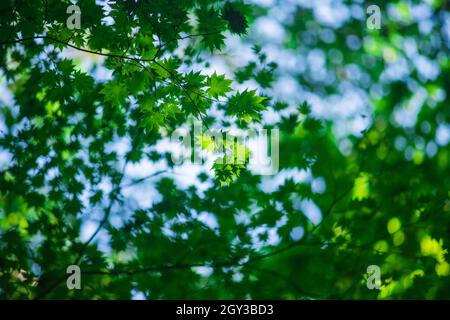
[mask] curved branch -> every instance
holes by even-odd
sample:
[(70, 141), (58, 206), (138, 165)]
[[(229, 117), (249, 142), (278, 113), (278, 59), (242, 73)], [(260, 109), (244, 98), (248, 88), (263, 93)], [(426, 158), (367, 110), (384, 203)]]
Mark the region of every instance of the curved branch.
[(156, 54), (152, 59), (145, 59), (134, 57), (117, 54), (99, 52), (88, 49), (75, 46), (66, 41), (61, 40), (50, 36), (33, 36), (35, 37), (30, 37), (8, 41), (4, 41), (0, 42), (0, 45), (11, 44), (21, 43), (38, 39), (48, 40), (55, 43), (62, 44), (74, 49), (84, 52), (92, 54), (121, 59), (134, 61), (139, 62), (154, 62), (156, 58)]

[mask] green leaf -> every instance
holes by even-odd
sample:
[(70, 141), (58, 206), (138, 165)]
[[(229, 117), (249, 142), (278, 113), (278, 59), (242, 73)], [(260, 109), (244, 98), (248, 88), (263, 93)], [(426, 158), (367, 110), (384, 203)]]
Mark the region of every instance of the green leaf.
[(104, 96), (105, 101), (107, 101), (113, 104), (116, 104), (120, 105), (124, 103), (126, 98), (128, 95), (126, 87), (122, 84), (114, 80), (113, 80), (106, 83), (101, 91), (100, 91)]
[(302, 114), (306, 115), (310, 114), (311, 110), (311, 108), (309, 104), (308, 105), (307, 101), (304, 101), (298, 108), (299, 112)]
[(227, 92), (228, 92), (232, 91), (230, 86), (232, 82), (232, 80), (227, 80), (224, 75), (217, 75), (215, 71), (207, 80), (207, 84), (209, 87), (207, 91), (209, 96), (212, 97), (217, 98), (220, 96), (225, 96)]
[(240, 120), (244, 120), (248, 122), (252, 120), (260, 120), (260, 112), (266, 109), (265, 105), (263, 103), (266, 99), (265, 97), (257, 96), (256, 94), (256, 90), (252, 90), (250, 91), (246, 90), (242, 92), (239, 92), (235, 95), (229, 98), (225, 111), (227, 115), (236, 116)]
[(228, 27), (231, 32), (241, 35), (241, 34), (245, 34), (248, 27), (248, 23), (246, 17), (242, 14), (238, 8), (238, 4), (227, 2), (223, 9), (223, 17), (228, 23)]
[(198, 26), (198, 33), (202, 35), (202, 41), (205, 47), (212, 51), (215, 49), (219, 49), (223, 48), (225, 36), (221, 33), (225, 30), (225, 22), (222, 18), (218, 11), (217, 11), (212, 8), (209, 9), (203, 8), (197, 10)]

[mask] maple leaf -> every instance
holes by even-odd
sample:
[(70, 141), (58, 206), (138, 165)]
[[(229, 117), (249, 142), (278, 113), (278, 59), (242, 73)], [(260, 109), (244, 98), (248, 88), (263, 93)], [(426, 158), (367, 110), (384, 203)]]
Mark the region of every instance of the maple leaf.
[(298, 108), (299, 112), (302, 114), (307, 115), (311, 112), (311, 108), (309, 104), (307, 103), (309, 102), (304, 101)]
[(126, 87), (122, 84), (114, 80), (110, 81), (104, 85), (104, 88), (99, 92), (102, 93), (105, 97), (105, 101), (109, 101), (113, 104), (119, 104), (123, 103), (128, 95)]
[(202, 34), (202, 41), (205, 47), (212, 51), (215, 49), (220, 49), (224, 45), (224, 41), (225, 37), (220, 33), (225, 30), (225, 20), (221, 17), (217, 11), (213, 9), (208, 9), (202, 8), (197, 10), (198, 23), (198, 30), (199, 34)]
[(210, 97), (218, 98), (220, 96), (225, 96), (226, 93), (231, 91), (231, 87), (230, 86), (232, 82), (232, 80), (230, 80), (226, 79), (224, 75), (217, 75), (215, 71), (212, 76), (208, 78), (207, 83), (208, 87), (207, 92)]
[(248, 27), (248, 24), (246, 18), (232, 3), (228, 2), (227, 2), (223, 10), (223, 17), (228, 23), (229, 30), (234, 33), (239, 34), (245, 34)]
[(240, 92), (230, 98), (226, 107), (226, 115), (236, 116), (238, 119), (248, 121), (254, 120), (259, 121), (260, 117), (259, 113), (267, 108), (261, 103), (267, 98), (256, 95), (256, 90), (250, 90), (252, 91), (244, 90), (246, 91)]

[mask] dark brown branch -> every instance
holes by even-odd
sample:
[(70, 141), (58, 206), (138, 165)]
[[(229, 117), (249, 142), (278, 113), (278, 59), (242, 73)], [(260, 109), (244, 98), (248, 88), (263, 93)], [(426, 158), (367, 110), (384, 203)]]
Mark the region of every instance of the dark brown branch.
[(154, 177), (165, 173), (170, 173), (166, 170), (161, 170), (154, 173), (148, 175), (144, 177), (133, 180), (129, 183), (127, 184), (121, 185), (121, 188), (125, 188), (133, 186), (142, 182), (146, 180)]
[(151, 59), (143, 59), (135, 57), (127, 56), (118, 54), (106, 53), (95, 51), (84, 48), (78, 47), (62, 40), (49, 36), (36, 36), (32, 37), (0, 42), (0, 45), (20, 43), (33, 40), (40, 39), (48, 40), (52, 42), (62, 44), (74, 49), (84, 52), (103, 56), (122, 59), (126, 60), (130, 60), (138, 62), (155, 62), (156, 56)]

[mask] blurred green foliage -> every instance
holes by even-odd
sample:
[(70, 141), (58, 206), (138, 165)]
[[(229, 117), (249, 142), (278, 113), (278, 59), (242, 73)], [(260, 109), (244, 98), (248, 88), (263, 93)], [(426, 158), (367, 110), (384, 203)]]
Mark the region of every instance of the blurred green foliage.
[[(3, 0), (0, 4), (0, 83), (12, 93), (13, 101), (1, 100), (0, 152), (9, 159), (0, 170), (0, 298), (13, 299), (67, 298), (72, 299), (128, 299), (138, 292), (150, 299), (267, 299), (411, 299), (450, 299), (450, 271), (448, 253), (450, 228), (450, 148), (443, 137), (449, 129), (450, 64), (449, 59), (450, 14), (448, 1), (335, 1), (333, 20), (327, 21), (315, 1), (302, 5), (287, 1), (272, 1), (269, 6), (252, 2), (201, 0), (114, 1), (109, 10), (94, 0), (80, 0), (81, 29), (66, 28), (68, 2), (54, 0), (32, 1)], [(191, 114), (206, 125), (247, 127), (259, 122), (267, 126), (280, 128), (280, 170), (308, 170), (311, 180), (286, 179), (272, 192), (260, 187), (269, 178), (255, 175), (241, 167), (214, 165), (215, 179), (202, 172), (198, 178), (211, 184), (201, 191), (198, 183), (182, 189), (171, 175), (151, 177), (159, 194), (149, 207), (138, 206), (125, 191), (126, 185), (143, 183), (126, 178), (125, 167), (144, 161), (156, 163), (169, 157), (152, 147), (188, 120)], [(330, 111), (317, 113), (315, 96), (330, 101), (351, 91), (361, 93), (368, 108), (349, 116), (367, 125), (357, 132), (338, 133), (338, 125), (351, 126)], [(226, 38), (238, 39), (252, 48), (253, 58), (239, 65), (235, 59), (227, 58)], [(251, 28), (264, 18), (277, 20), (283, 34), (270, 44)], [(289, 76), (306, 96), (285, 101), (274, 84)], [(78, 263), (82, 271), (82, 290), (66, 289), (66, 267)], [(369, 4), (378, 4), (382, 13), (381, 30), (366, 29), (366, 9)], [(381, 290), (369, 290), (366, 285), (368, 265), (381, 266)], [(227, 77), (218, 72), (208, 75), (202, 71), (221, 55), (234, 75)], [(295, 68), (285, 68), (283, 60), (271, 61), (269, 51), (286, 52), (304, 62)], [(100, 217), (86, 241), (79, 237), (89, 216)], [(310, 218), (302, 201), (315, 204), (322, 214), (320, 222)], [(96, 61), (91, 73), (83, 70), (80, 57), (71, 58), (70, 51)], [(110, 146), (121, 138), (131, 141), (124, 155)], [(93, 73), (102, 66), (113, 75), (107, 80), (99, 80)], [(271, 110), (279, 116), (275, 123), (265, 123), (263, 114)], [(217, 226), (211, 227), (198, 217), (205, 212)], [(224, 111), (225, 117), (216, 117), (212, 110)], [(114, 216), (123, 218), (120, 224), (111, 223)], [(250, 89), (237, 89), (240, 83)], [(322, 68), (314, 67), (318, 58)]]

